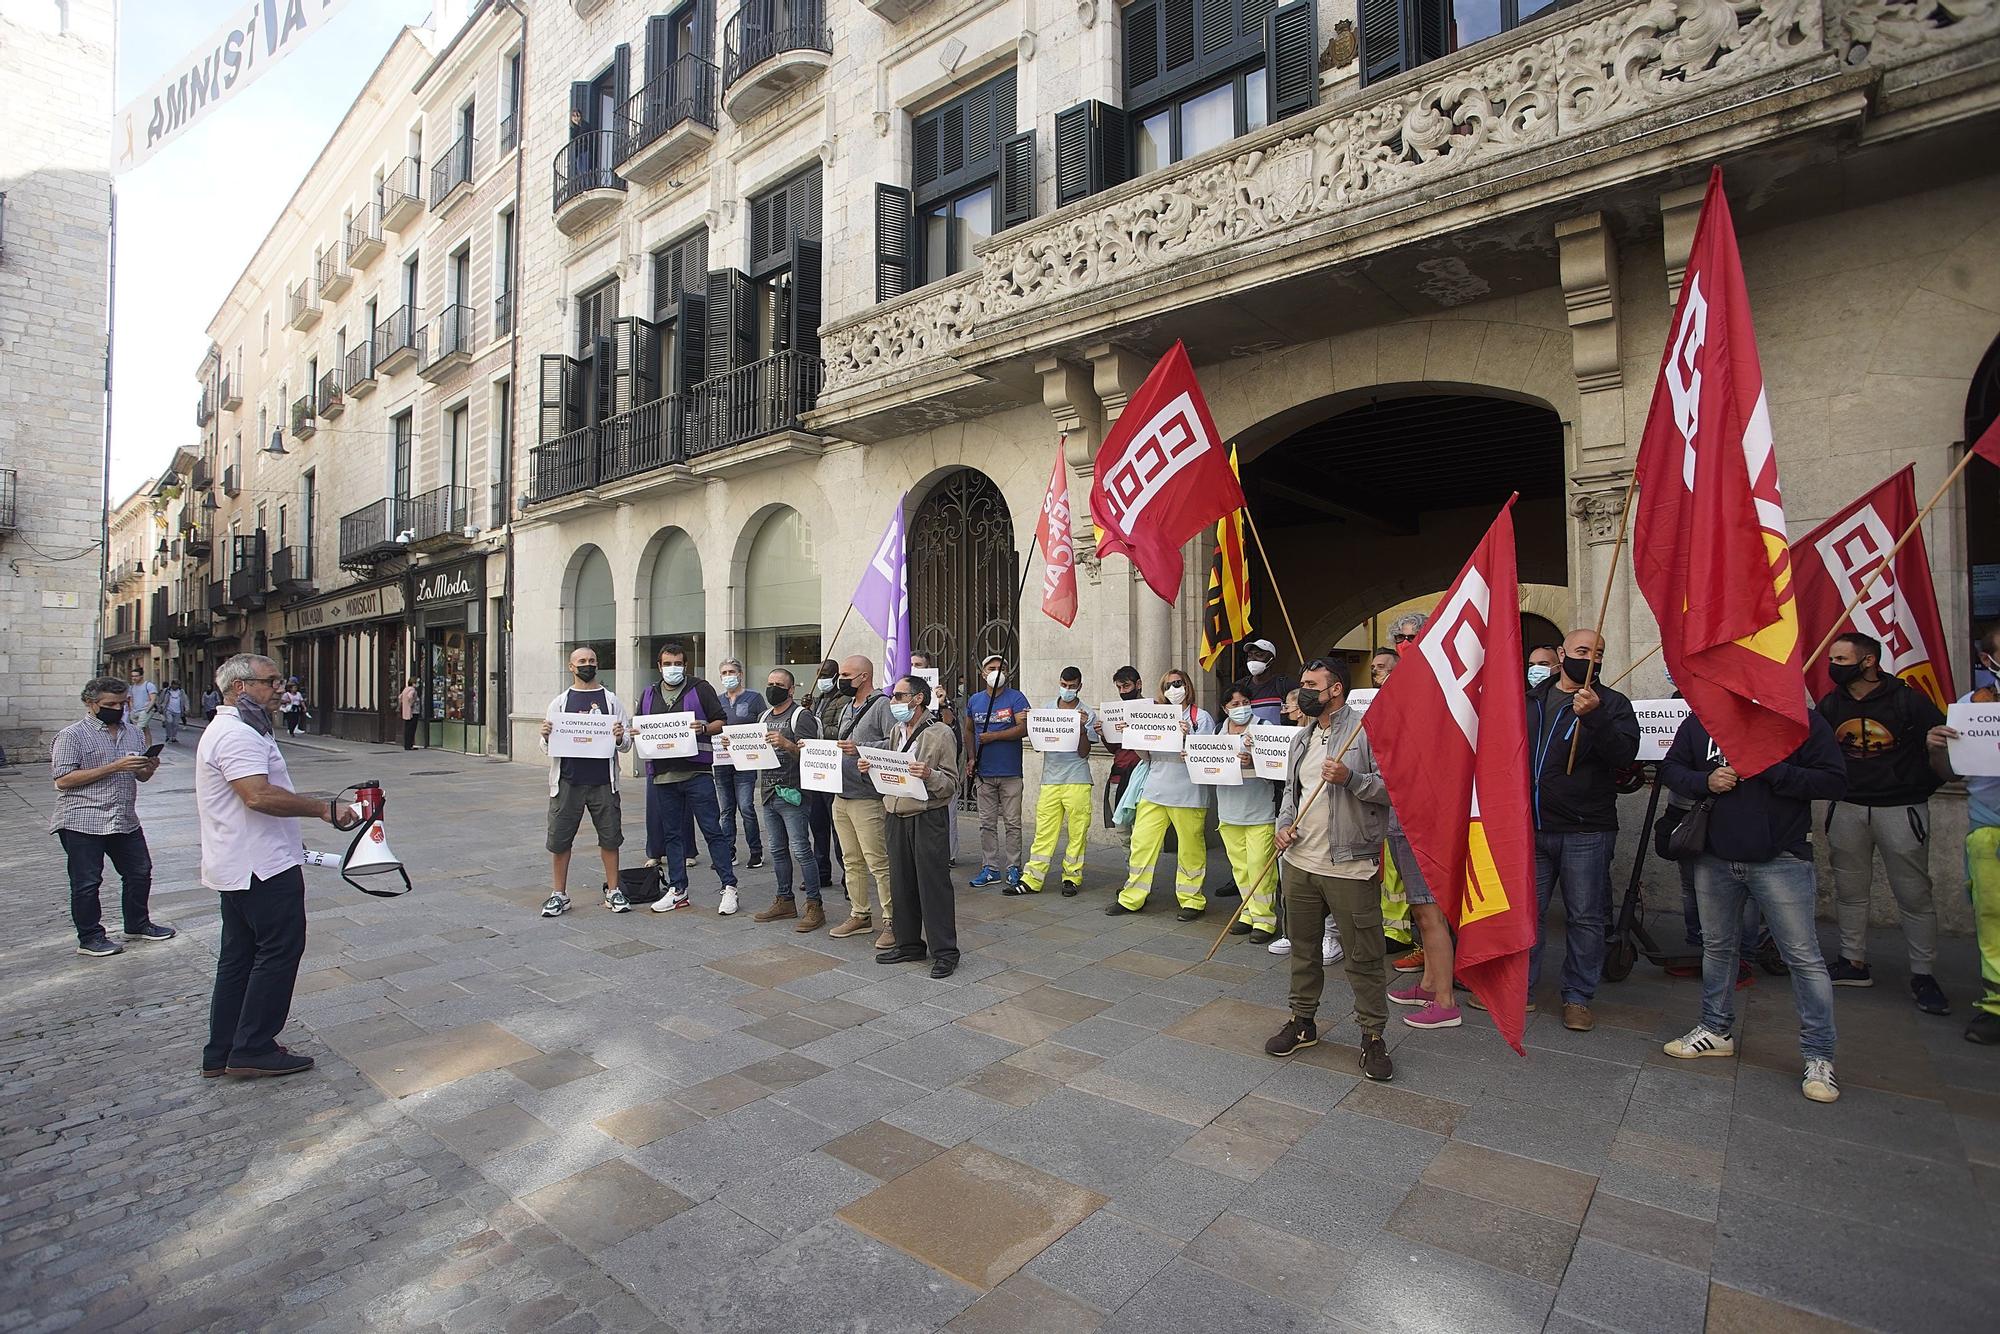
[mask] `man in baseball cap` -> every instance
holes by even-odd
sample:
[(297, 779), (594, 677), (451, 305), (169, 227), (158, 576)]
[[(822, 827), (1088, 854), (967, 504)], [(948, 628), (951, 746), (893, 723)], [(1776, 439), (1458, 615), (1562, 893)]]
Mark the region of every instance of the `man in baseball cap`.
[(1277, 673), (1273, 668), (1278, 651), (1268, 639), (1255, 639), (1243, 646), (1243, 656), (1246, 674), (1236, 685), (1251, 699), (1255, 721), (1274, 724), (1282, 721), (1279, 710), (1287, 694), (1298, 687), (1298, 680), (1294, 677)]

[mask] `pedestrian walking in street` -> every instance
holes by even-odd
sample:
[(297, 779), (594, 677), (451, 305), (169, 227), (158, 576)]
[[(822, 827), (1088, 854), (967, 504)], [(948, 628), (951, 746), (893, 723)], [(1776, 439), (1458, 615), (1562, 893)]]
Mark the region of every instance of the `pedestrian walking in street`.
[(420, 721), (418, 714), (418, 684), (416, 678), (410, 678), (398, 695), (398, 700), (402, 725), (402, 748), (406, 751), (414, 750)]
[(732, 840), (725, 833), (718, 811), (718, 783), (734, 777), (714, 774), (714, 739), (724, 727), (723, 703), (710, 683), (688, 671), (684, 644), (672, 639), (661, 645), (656, 657), (660, 679), (643, 690), (639, 704), (641, 714), (692, 713), (696, 747), (694, 755), (650, 760), (643, 765), (647, 780), (646, 823), (648, 864), (660, 867), (668, 891), (650, 906), (656, 914), (690, 907), (689, 876), (694, 829), (707, 843), (719, 885), (718, 915), (734, 915), (740, 906)]
[(218, 892), (222, 926), (208, 1040), (201, 1059), (202, 1076), (283, 1076), (310, 1069), (314, 1058), (286, 1050), (276, 1040), (287, 1020), (306, 935), (305, 890), (299, 818), (319, 818), (344, 831), (360, 823), (352, 808), (330, 798), (294, 793), (284, 757), (274, 740), (272, 713), (282, 679), (275, 662), (263, 656), (238, 654), (219, 667), (215, 683), (224, 701), (198, 744), (195, 789), (205, 885)]
[(875, 930), (875, 949), (889, 949), (895, 944), (891, 871), (886, 845), (886, 826), (882, 799), (859, 767), (859, 747), (884, 747), (893, 725), (888, 701), (874, 688), (872, 660), (856, 654), (841, 662), (836, 690), (843, 701), (833, 734), (842, 753), (842, 791), (833, 803), (833, 826), (838, 837), (850, 916), (828, 933), (830, 937), (841, 938)]
[[(929, 683), (912, 675), (896, 682), (888, 703), (894, 726), (886, 748), (912, 754), (909, 773), (923, 785), (924, 795), (884, 797), (885, 837), (891, 866), (890, 879), (895, 900), (893, 945), (877, 953), (877, 963), (890, 964), (931, 959), (930, 977), (939, 980), (953, 975), (960, 961), (955, 924), (955, 903), (945, 826), (946, 808), (958, 789), (957, 750), (948, 730), (929, 715)], [(869, 764), (864, 758), (856, 766), (865, 776)]]
[(107, 857), (120, 876), (124, 935), (128, 941), (165, 941), (177, 934), (171, 926), (153, 921), (148, 913), (153, 864), (137, 811), (137, 783), (149, 781), (158, 770), (158, 759), (146, 756), (143, 734), (125, 718), (130, 696), (128, 684), (114, 677), (97, 677), (81, 688), (84, 717), (61, 730), (51, 744), (51, 772), (57, 796), (51, 825), (66, 855), (72, 921), (78, 936), (77, 953), (101, 958), (123, 953), (102, 926), (100, 892)]
[(1035, 809), (1033, 843), (1019, 880), (1002, 890), (1005, 895), (1040, 893), (1049, 872), (1059, 837), (1064, 841), (1061, 895), (1074, 897), (1080, 890), (1092, 813), (1092, 780), (1087, 756), (1102, 741), (1095, 710), (1081, 701), (1082, 672), (1078, 666), (1067, 666), (1059, 673), (1058, 690), (1050, 709), (1079, 712), (1079, 740), (1074, 752), (1044, 754), (1041, 780)]
[[(1186, 922), (1202, 916), (1207, 904), (1202, 888), (1206, 872), (1206, 829), (1210, 799), (1204, 790), (1195, 786), (1178, 754), (1155, 755), (1149, 765), (1132, 829), (1126, 881), (1113, 903), (1105, 909), (1106, 915), (1141, 912), (1150, 894), (1154, 875), (1170, 827), (1176, 835), (1176, 896), (1179, 904), (1178, 919)], [(1216, 726), (1210, 714), (1193, 703), (1190, 679), (1182, 669), (1171, 669), (1162, 675), (1156, 702), (1173, 706), (1178, 711), (1182, 735), (1213, 735)]]
[(1031, 706), (1025, 695), (1009, 684), (1005, 659), (996, 653), (982, 661), (982, 675), (986, 688), (968, 698), (963, 716), (965, 765), (972, 772), (980, 825), (982, 866), (969, 883), (976, 888), (1003, 882), (1014, 887), (1021, 877), (1023, 761), (1023, 739), (1027, 733), (1027, 714)]
[(153, 744), (152, 730), (158, 699), (158, 687), (140, 668), (134, 667), (128, 670), (128, 720), (140, 729), (146, 746)]
[[(1965, 1040), (1988, 1046), (2000, 1045), (2000, 777), (1966, 777), (1968, 828), (1965, 855), (1983, 988), (1964, 1033)], [(1960, 735), (1951, 726), (1933, 726), (1927, 737), (1933, 771), (1946, 781), (1957, 777), (1949, 762), (1948, 745)], [(1984, 631), (1977, 642), (1978, 662), (1986, 671), (2000, 676), (2000, 622)], [(1989, 685), (1968, 693), (1960, 703), (2000, 704), (2000, 691)]]
[[(565, 888), (574, 840), (586, 810), (591, 818), (604, 871), (603, 906), (618, 913), (631, 910), (619, 882), (619, 849), (623, 843), (622, 810), (612, 757), (551, 756), (549, 775), (550, 800), (546, 844), (552, 856), (553, 892), (540, 908), (542, 917), (557, 917), (572, 906)], [(597, 682), (598, 668), (596, 650), (580, 646), (569, 654), (570, 685), (549, 702), (539, 732), (544, 751), (560, 713), (609, 715), (616, 749), (623, 752), (631, 747), (629, 716), (618, 696)]]
[(281, 697), (281, 713), (289, 737), (295, 737), (306, 719), (306, 702), (303, 693), (299, 690), (297, 681), (295, 677), (287, 683)]
[[(764, 865), (763, 841), (757, 809), (760, 776), (754, 771), (740, 771), (728, 763), (725, 756), (717, 756), (712, 767), (720, 823), (735, 855), (739, 811), (744, 837), (750, 853), (746, 869), (758, 869)], [(767, 710), (766, 699), (757, 691), (746, 686), (742, 661), (730, 657), (719, 665), (718, 683), (724, 725), (743, 725), (758, 722)]]
[(1846, 761), (1848, 784), (1845, 796), (1826, 811), (1841, 949), (1829, 972), (1835, 986), (1869, 987), (1873, 982), (1866, 945), (1875, 856), (1879, 852), (1899, 911), (1911, 975), (1909, 985), (1917, 1008), (1929, 1014), (1948, 1015), (1950, 1004), (1934, 975), (1938, 925), (1927, 848), (1932, 827), (1929, 797), (1942, 783), (1930, 764), (1926, 740), (1932, 729), (1944, 725), (1944, 715), (1925, 693), (1880, 670), (1881, 642), (1865, 634), (1849, 633), (1835, 638), (1828, 653), (1828, 672), (1835, 686), (1818, 704)]
[(205, 720), (212, 720), (223, 700), (220, 694), (212, 686), (203, 692), (202, 701), (203, 715)]
[[(769, 705), (761, 720), (779, 764), (759, 774), (758, 810), (762, 816), (765, 840), (771, 850), (777, 889), (772, 905), (752, 919), (761, 923), (796, 917), (795, 933), (812, 933), (825, 925), (822, 886), (810, 845), (809, 821), (800, 772), (801, 741), (820, 738), (817, 717), (794, 700), (795, 677), (787, 668), (775, 667), (768, 673), (763, 697)], [(803, 914), (798, 911), (793, 885), (795, 871), (808, 899)]]
[(162, 698), (165, 723), (165, 737), (168, 744), (176, 744), (180, 730), (184, 726), (189, 707), (189, 699), (178, 680), (170, 682)]

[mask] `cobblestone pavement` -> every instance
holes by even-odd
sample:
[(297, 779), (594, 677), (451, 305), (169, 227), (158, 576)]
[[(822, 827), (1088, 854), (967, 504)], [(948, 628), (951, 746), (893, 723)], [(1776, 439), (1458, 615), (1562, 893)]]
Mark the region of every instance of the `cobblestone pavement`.
[[(1101, 834), (1081, 897), (1016, 900), (960, 889), (964, 967), (949, 981), (875, 964), (866, 937), (839, 941), (749, 919), (770, 897), (770, 871), (746, 872), (743, 914), (716, 917), (713, 872), (695, 870), (696, 911), (602, 913), (580, 856), (573, 913), (544, 921), (543, 768), (316, 740), (286, 743), (297, 782), (314, 791), (378, 775), (418, 890), (399, 901), (368, 899), (313, 871), (308, 955), (286, 1041), (320, 1061), (305, 1077), (244, 1083), (196, 1077), (218, 928), (213, 896), (197, 887), (191, 743), (176, 750), (141, 805), (159, 871), (154, 908), (182, 937), (102, 961), (74, 955), (44, 769), (0, 769), (0, 901), (11, 923), (0, 958), (0, 1329), (896, 1331), (1693, 1330), (1988, 1330), (2000, 1305), (2000, 1060), (1909, 1005), (1902, 977), (1839, 995), (1841, 1102), (1824, 1108), (1799, 1097), (1795, 1023), (1782, 980), (1763, 977), (1745, 994), (1741, 1058), (1674, 1063), (1658, 1047), (1696, 1018), (1697, 988), (1646, 965), (1600, 994), (1595, 1033), (1569, 1034), (1545, 1011), (1531, 1021), (1528, 1060), (1514, 1058), (1475, 1011), (1462, 1029), (1422, 1034), (1392, 1022), (1396, 1083), (1360, 1083), (1349, 1024), (1287, 1063), (1260, 1054), (1284, 1013), (1285, 963), (1236, 938), (1201, 965), (1221, 916), (1178, 925), (1165, 884), (1142, 917), (1101, 916), (1123, 868)], [(1962, 1001), (1974, 988), (1968, 944), (1950, 941), (1942, 981)], [(1349, 994), (1334, 968), (1323, 1013), (1341, 1013)], [(642, 792), (626, 779), (635, 865)]]

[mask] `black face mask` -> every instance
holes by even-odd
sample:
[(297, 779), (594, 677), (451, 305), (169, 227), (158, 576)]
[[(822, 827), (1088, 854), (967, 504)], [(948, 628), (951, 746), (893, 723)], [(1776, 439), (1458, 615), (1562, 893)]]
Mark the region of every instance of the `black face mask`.
[(1595, 664), (1590, 658), (1565, 656), (1562, 661), (1563, 674), (1571, 681), (1580, 685), (1585, 683), (1592, 676)]
[(838, 695), (848, 698), (855, 698), (858, 694), (858, 689), (855, 682), (849, 679), (843, 678), (836, 682), (835, 690)]
[(117, 727), (123, 722), (125, 714), (124, 706), (115, 706), (96, 709), (94, 714), (98, 721), (107, 727)]
[(1324, 701), (1319, 690), (1301, 687), (1298, 691), (1296, 699), (1296, 706), (1301, 715), (1308, 718), (1317, 718), (1324, 706)]
[(575, 669), (575, 676), (580, 680), (587, 683), (595, 680), (599, 671), (596, 665), (585, 665)]
[(1830, 678), (1835, 686), (1844, 688), (1862, 677), (1863, 671), (1862, 665), (1858, 663), (1829, 663), (1827, 670)]
[(1120, 699), (1129, 701), (1140, 698), (1140, 689), (1137, 685), (1127, 686), (1121, 684), (1118, 688)]
[(788, 702), (791, 696), (789, 688), (775, 684), (767, 685), (765, 697), (770, 706), (774, 709), (780, 708)]

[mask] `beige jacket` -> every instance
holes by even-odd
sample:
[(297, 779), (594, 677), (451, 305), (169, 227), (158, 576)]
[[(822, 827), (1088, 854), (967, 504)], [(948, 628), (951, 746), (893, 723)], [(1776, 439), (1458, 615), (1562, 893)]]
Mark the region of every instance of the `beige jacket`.
[(913, 747), (901, 747), (896, 739), (901, 727), (893, 727), (886, 747), (910, 750), (914, 758), (931, 766), (925, 784), (930, 799), (921, 801), (902, 797), (884, 797), (884, 807), (887, 814), (909, 816), (948, 805), (955, 795), (959, 784), (957, 761), (958, 752), (949, 727), (933, 719), (917, 733)]

